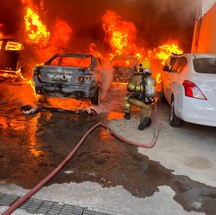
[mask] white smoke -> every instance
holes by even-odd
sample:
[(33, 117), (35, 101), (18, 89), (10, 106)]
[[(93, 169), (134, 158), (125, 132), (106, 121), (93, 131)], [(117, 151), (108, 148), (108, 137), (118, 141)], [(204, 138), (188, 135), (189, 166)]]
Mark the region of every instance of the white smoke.
[(102, 71), (102, 85), (101, 100), (103, 101), (106, 96), (107, 92), (108, 94), (108, 90), (109, 90), (112, 83), (113, 77), (113, 68), (110, 63), (105, 63), (105, 64)]

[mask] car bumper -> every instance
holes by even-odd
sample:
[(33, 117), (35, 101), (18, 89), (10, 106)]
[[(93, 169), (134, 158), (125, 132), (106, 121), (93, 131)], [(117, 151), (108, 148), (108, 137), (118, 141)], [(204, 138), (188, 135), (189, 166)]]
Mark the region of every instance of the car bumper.
[(179, 107), (175, 107), (176, 116), (184, 121), (196, 124), (210, 126), (216, 127), (216, 106), (211, 105), (208, 101), (204, 100), (195, 99), (187, 97), (186, 97), (182, 104), (182, 106), (178, 108)]
[(94, 96), (97, 89), (97, 86), (86, 86), (85, 88), (77, 86), (75, 88), (74, 86), (72, 87), (66, 86), (68, 87), (58, 86), (45, 85), (41, 86), (35, 86), (35, 90), (37, 94), (46, 95), (52, 97), (62, 97), (75, 98), (79, 99), (90, 98)]

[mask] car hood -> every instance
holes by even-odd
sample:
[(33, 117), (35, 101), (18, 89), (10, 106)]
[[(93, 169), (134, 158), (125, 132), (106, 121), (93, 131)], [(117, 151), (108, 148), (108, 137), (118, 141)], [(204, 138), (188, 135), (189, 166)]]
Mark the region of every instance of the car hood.
[(215, 106), (216, 106), (216, 75), (214, 74), (199, 74), (198, 76), (197, 74), (198, 86), (205, 96), (209, 102), (211, 104)]

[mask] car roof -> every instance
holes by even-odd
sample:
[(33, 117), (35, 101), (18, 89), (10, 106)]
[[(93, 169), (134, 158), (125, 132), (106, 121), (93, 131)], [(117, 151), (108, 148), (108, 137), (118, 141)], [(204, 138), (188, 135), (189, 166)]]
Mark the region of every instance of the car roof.
[(57, 56), (55, 57), (62, 56), (60, 57), (70, 56), (85, 57), (95, 57), (95, 56), (91, 54), (79, 53), (58, 53), (56, 54), (52, 57)]
[(111, 60), (111, 61), (116, 60), (129, 60), (129, 59), (133, 60), (138, 61), (138, 59), (136, 57), (128, 55), (118, 55), (114, 56)]
[(184, 56), (190, 59), (200, 58), (204, 58), (208, 57), (212, 58), (211, 57), (215, 58), (216, 56), (216, 54), (204, 53), (187, 53), (183, 54), (180, 56)]

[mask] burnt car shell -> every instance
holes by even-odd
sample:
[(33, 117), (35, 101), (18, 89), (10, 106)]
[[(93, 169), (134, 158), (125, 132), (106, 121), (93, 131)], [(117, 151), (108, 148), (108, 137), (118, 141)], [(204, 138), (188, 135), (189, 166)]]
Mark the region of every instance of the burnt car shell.
[[(34, 72), (33, 79), (36, 93), (42, 95), (49, 97), (66, 98), (73, 98), (81, 100), (90, 99), (92, 103), (96, 105), (100, 103), (100, 99), (101, 77), (101, 70), (102, 66), (100, 61), (94, 56), (90, 54), (56, 54), (47, 61), (42, 65), (35, 67)], [(83, 63), (84, 61), (88, 61), (88, 63)]]
[(22, 44), (20, 43), (16, 40), (12, 38), (1, 38), (0, 41), (0, 77), (18, 77), (20, 74), (20, 69), (19, 65), (20, 57), (20, 52), (22, 48)]
[(137, 71), (138, 61), (136, 57), (132, 56), (119, 55), (112, 58), (111, 63), (111, 64), (113, 68), (113, 82), (121, 82), (125, 83), (130, 81), (135, 72)]
[[(24, 48), (26, 48), (26, 43), (25, 45), (15, 38), (5, 37), (1, 38), (0, 39), (0, 78), (2, 79), (11, 78), (13, 79), (20, 78), (21, 75), (26, 78), (32, 76), (32, 72), (33, 70), (30, 64), (29, 49), (28, 51)], [(23, 56), (27, 55), (29, 59), (28, 59)]]

